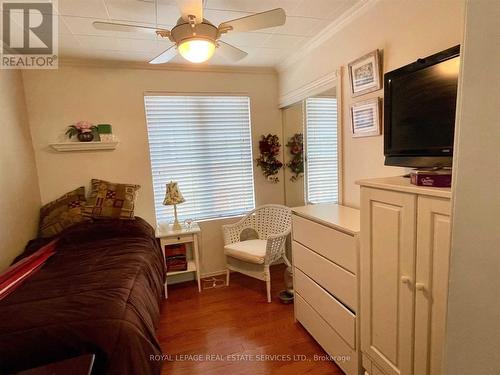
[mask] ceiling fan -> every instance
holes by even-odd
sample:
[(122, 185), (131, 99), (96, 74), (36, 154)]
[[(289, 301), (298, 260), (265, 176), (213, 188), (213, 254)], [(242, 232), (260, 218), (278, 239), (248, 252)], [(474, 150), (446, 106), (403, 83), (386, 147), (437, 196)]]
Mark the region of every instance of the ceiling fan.
[(175, 27), (170, 31), (166, 29), (119, 23), (95, 21), (93, 25), (96, 29), (108, 31), (141, 32), (152, 33), (176, 43), (149, 62), (151, 64), (160, 64), (168, 62), (178, 53), (187, 60), (194, 63), (200, 63), (209, 60), (215, 52), (216, 47), (221, 55), (230, 60), (237, 61), (245, 57), (247, 53), (231, 45), (220, 40), (222, 35), (229, 32), (240, 32), (256, 30), (284, 25), (286, 18), (284, 9), (279, 8), (224, 22), (217, 27), (203, 17), (203, 0), (176, 0), (182, 14)]

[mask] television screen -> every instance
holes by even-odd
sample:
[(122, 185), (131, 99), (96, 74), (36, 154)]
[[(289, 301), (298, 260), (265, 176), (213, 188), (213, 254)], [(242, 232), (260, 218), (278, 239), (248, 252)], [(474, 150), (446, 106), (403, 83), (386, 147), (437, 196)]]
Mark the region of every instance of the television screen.
[[(440, 53), (421, 60), (385, 75), (384, 131), (385, 135), (384, 149), (386, 157), (386, 165), (421, 166), (450, 165), (453, 148), (455, 116), (459, 66), (458, 47), (454, 55)], [(432, 157), (446, 157), (442, 160), (432, 160)], [(427, 157), (426, 161), (418, 160), (418, 157)]]

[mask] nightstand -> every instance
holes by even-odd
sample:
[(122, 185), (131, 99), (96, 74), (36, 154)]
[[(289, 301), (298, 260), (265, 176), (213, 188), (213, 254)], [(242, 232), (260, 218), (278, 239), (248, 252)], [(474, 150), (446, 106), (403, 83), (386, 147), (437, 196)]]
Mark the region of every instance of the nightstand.
[[(183, 224), (181, 230), (173, 230), (170, 224), (159, 224), (156, 231), (156, 237), (160, 239), (163, 257), (165, 262), (165, 246), (179, 244), (191, 244), (191, 259), (188, 259), (187, 270), (181, 271), (167, 272), (167, 277), (187, 273), (194, 272), (196, 276), (199, 292), (201, 292), (200, 265), (199, 258), (198, 236), (201, 230), (197, 223), (193, 223), (189, 229)], [(168, 298), (167, 284), (169, 280), (166, 280), (164, 286), (165, 298)]]

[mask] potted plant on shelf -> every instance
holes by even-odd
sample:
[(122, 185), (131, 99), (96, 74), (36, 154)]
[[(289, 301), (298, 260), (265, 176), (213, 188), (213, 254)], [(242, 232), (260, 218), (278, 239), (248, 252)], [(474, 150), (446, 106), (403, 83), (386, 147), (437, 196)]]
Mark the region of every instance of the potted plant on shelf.
[(91, 142), (94, 138), (93, 131), (98, 128), (96, 126), (87, 121), (80, 121), (75, 124), (69, 126), (65, 134), (71, 139), (75, 135), (80, 142)]

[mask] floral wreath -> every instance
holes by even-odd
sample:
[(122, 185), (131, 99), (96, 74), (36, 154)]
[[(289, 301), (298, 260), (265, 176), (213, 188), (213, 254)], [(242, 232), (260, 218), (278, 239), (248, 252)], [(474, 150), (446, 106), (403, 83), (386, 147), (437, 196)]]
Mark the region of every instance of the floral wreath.
[(289, 151), (292, 156), (291, 160), (285, 165), (291, 170), (294, 175), (289, 179), (294, 182), (303, 176), (304, 170), (303, 145), (303, 133), (295, 133), (290, 139), (286, 145), (289, 149)]
[(283, 167), (283, 163), (278, 160), (277, 157), (279, 155), (281, 146), (279, 139), (277, 135), (268, 134), (268, 136), (262, 135), (259, 144), (260, 156), (256, 160), (257, 164), (262, 170), (265, 177), (270, 181), (274, 183), (280, 182), (277, 176), (279, 170)]

